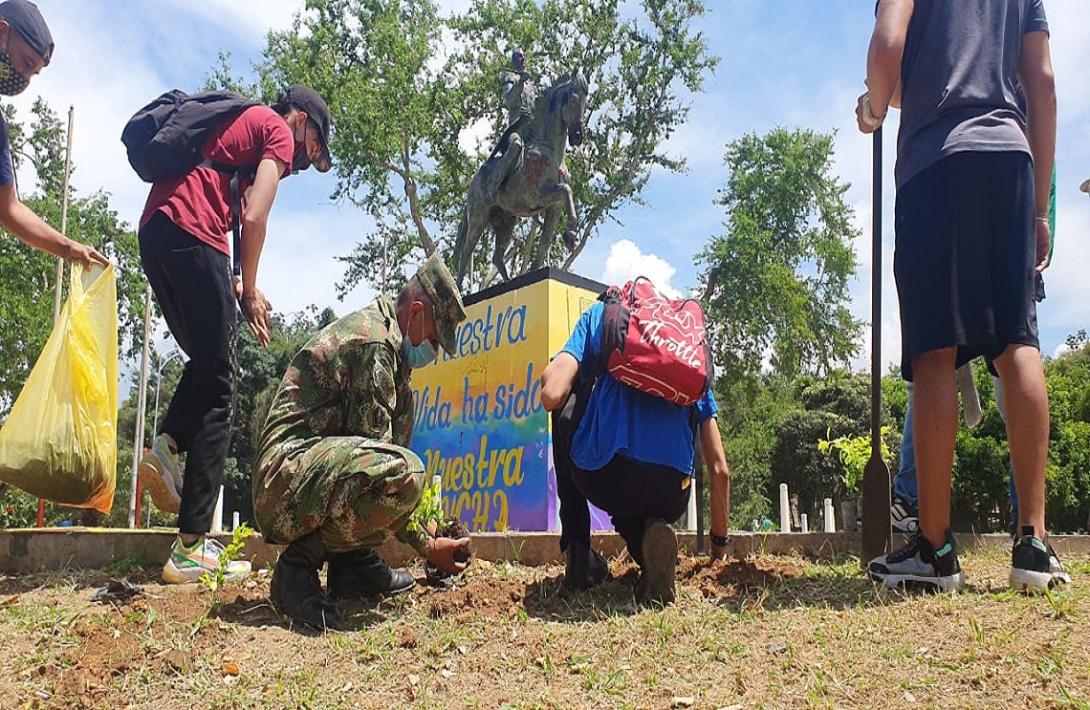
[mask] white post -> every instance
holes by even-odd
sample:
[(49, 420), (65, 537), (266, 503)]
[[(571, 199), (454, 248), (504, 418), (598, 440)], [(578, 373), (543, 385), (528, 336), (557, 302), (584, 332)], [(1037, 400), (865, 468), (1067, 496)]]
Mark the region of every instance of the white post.
[(690, 477), (690, 494), (687, 507), (686, 522), (686, 529), (689, 531), (696, 531), (697, 527), (697, 503), (695, 477)]
[(800, 526), (802, 534), (809, 533), (808, 518), (807, 514), (803, 513), (800, 516)]
[(831, 533), (836, 531), (832, 499), (830, 498), (824, 498), (824, 532)]
[(129, 520), (129, 528), (136, 528), (136, 517), (138, 471), (139, 463), (143, 452), (146, 409), (146, 395), (148, 376), (152, 291), (149, 285), (146, 291), (143, 352), (142, 356), (138, 392), (137, 413), (133, 449), (133, 456)]
[(235, 510), (232, 514), (232, 532), (238, 529), (240, 525), (240, 512)]
[(219, 534), (223, 533), (223, 503), (224, 489), (221, 484), (214, 511), (211, 530), (212, 534)]
[(779, 488), (780, 520), (780, 533), (788, 533), (791, 531), (790, 516), (790, 506), (788, 485), (785, 483), (781, 483)]

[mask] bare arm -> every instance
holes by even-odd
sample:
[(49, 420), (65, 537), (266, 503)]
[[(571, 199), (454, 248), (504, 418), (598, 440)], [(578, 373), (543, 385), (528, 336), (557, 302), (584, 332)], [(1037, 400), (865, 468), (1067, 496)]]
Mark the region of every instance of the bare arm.
[(898, 88), (905, 43), (914, 7), (914, 0), (882, 0), (878, 6), (875, 27), (868, 51), (867, 66), (867, 83), (872, 111), (876, 117), (884, 117), (893, 100)]
[(14, 189), (11, 185), (0, 187), (0, 224), (22, 241), (35, 249), (63, 258), (68, 261), (81, 263), (88, 267), (95, 263), (105, 266), (109, 264), (108, 260), (92, 247), (75, 242), (56, 231), (16, 198)]
[[(710, 497), (710, 533), (715, 536), (726, 536), (729, 529), (730, 491), (730, 475), (716, 418), (711, 417), (700, 424), (700, 434), (701, 452), (709, 475)], [(713, 545), (712, 556), (721, 560), (725, 555), (726, 550)]]
[(1050, 55), (1049, 36), (1046, 32), (1034, 31), (1026, 34), (1023, 39), (1019, 71), (1019, 79), (1026, 96), (1028, 116), (1027, 137), (1034, 162), (1035, 184), (1035, 208), (1037, 233), (1037, 270), (1041, 271), (1047, 266), (1050, 237), (1048, 222), (1051, 179), (1055, 153), (1057, 110), (1055, 79)]
[(567, 400), (579, 369), (579, 362), (569, 352), (562, 352), (546, 367), (541, 376), (541, 393), (542, 403), (546, 411), (554, 411), (562, 407)]
[(275, 197), (280, 177), (286, 168), (284, 164), (272, 158), (265, 158), (259, 162), (253, 185), (248, 192), (241, 219), (242, 233), (240, 261), (242, 269), (242, 291), (240, 302), (243, 312), (255, 335), (262, 345), (267, 345), (270, 338), (267, 321), (269, 305), (256, 286), (258, 266), (265, 239), (269, 216)]

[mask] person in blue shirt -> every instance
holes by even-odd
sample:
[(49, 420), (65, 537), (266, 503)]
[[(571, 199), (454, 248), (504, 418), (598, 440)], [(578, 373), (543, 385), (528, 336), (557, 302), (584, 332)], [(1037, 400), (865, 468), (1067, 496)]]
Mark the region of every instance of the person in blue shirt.
[(683, 407), (639, 391), (612, 378), (601, 365), (601, 346), (604, 303), (598, 302), (583, 313), (563, 349), (542, 373), (542, 403), (553, 415), (553, 454), (560, 502), (561, 548), (566, 554), (565, 587), (585, 590), (608, 577), (606, 561), (590, 547), (590, 519), (587, 501), (610, 514), (615, 529), (626, 542), (629, 553), (641, 569), (635, 595), (644, 603), (670, 603), (675, 597), (674, 579), (678, 545), (671, 523), (680, 518), (688, 503), (694, 467), (694, 435), (699, 433), (702, 455), (709, 471), (712, 557), (725, 558), (729, 507), (729, 473), (716, 420), (718, 406), (710, 390), (693, 406)]
[[(13, 96), (25, 90), (32, 78), (48, 65), (53, 54), (54, 44), (49, 29), (37, 6), (27, 0), (8, 0), (0, 4), (0, 95)], [(8, 126), (0, 113), (0, 225), (21, 241), (36, 249), (88, 267), (93, 264), (108, 265), (107, 259), (92, 247), (71, 240), (52, 228), (19, 200), (15, 187), (15, 176), (12, 162)]]

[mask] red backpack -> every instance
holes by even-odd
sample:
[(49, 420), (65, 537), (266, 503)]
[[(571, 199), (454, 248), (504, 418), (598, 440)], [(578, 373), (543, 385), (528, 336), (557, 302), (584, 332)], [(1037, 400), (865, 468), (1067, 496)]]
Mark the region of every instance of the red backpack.
[(639, 277), (621, 287), (611, 286), (601, 298), (604, 302), (602, 345), (602, 368), (617, 380), (642, 392), (656, 396), (681, 406), (691, 406), (706, 393), (712, 381), (713, 371), (710, 348), (707, 342), (704, 316), (700, 305), (693, 299), (670, 299), (660, 294), (648, 278)]

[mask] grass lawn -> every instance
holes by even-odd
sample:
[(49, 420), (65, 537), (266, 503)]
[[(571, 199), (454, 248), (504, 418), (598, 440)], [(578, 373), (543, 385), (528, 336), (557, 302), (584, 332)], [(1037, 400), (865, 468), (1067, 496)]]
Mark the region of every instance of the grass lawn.
[[(203, 586), (167, 587), (157, 583), (154, 569), (0, 578), (0, 707), (141, 707), (161, 709), (215, 707), (536, 708), (965, 707), (1090, 708), (1090, 558), (1065, 559), (1074, 581), (1072, 588), (1039, 598), (1017, 595), (1005, 589), (1009, 555), (986, 551), (962, 559), (970, 586), (957, 596), (880, 591), (859, 571), (857, 559), (817, 563), (799, 557), (765, 556), (722, 563), (682, 559), (678, 603), (663, 610), (638, 609), (630, 600), (635, 568), (625, 558), (612, 561), (614, 579), (592, 593), (569, 595), (560, 590), (561, 569), (477, 563), (456, 590), (417, 589), (406, 596), (381, 602), (362, 602), (346, 607), (354, 631), (317, 633), (290, 628), (266, 605), (267, 576), (222, 589), (215, 598)], [(143, 584), (145, 595), (118, 607), (90, 602), (95, 587), (124, 574)]]

